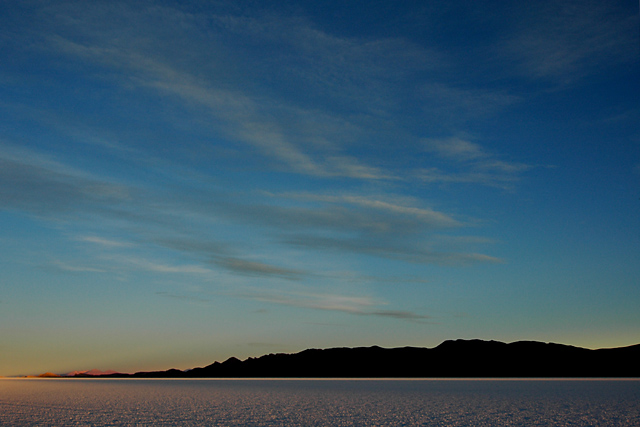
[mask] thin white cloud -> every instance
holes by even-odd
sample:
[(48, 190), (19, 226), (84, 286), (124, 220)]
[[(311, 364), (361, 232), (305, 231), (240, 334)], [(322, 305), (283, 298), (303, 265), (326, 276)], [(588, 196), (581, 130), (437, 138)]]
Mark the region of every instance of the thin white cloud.
[(82, 265), (74, 265), (57, 260), (51, 262), (53, 266), (58, 269), (67, 272), (84, 272), (101, 273), (105, 273), (107, 270), (95, 267), (86, 266)]
[(343, 251), (412, 263), (430, 265), (451, 265), (458, 266), (476, 263), (503, 263), (502, 259), (484, 254), (453, 251), (436, 250), (416, 242), (398, 241), (394, 240), (382, 241), (364, 237), (326, 237), (325, 236), (301, 235), (286, 236), (285, 243), (302, 248), (335, 251)]
[(158, 273), (192, 274), (201, 275), (209, 275), (214, 273), (214, 271), (208, 268), (203, 267), (200, 265), (189, 264), (191, 265), (177, 265), (154, 262), (142, 258), (128, 257), (112, 257), (113, 260), (118, 261), (124, 265), (134, 268), (134, 269)]
[(454, 219), (449, 215), (429, 209), (421, 208), (410, 206), (400, 205), (380, 200), (371, 199), (366, 197), (358, 196), (346, 196), (342, 198), (346, 202), (395, 214), (399, 214), (417, 218), (428, 224), (438, 227), (446, 228), (463, 226), (464, 224)]
[[(336, 204), (350, 205), (369, 209), (375, 212), (381, 212), (390, 215), (397, 215), (415, 219), (424, 224), (436, 228), (452, 228), (464, 226), (465, 224), (442, 212), (410, 205), (407, 198), (403, 198), (405, 203), (400, 202), (391, 197), (375, 197), (359, 195), (333, 195), (306, 193), (282, 193), (277, 196), (306, 201), (315, 201)], [(272, 197), (277, 195), (271, 193)]]
[(488, 155), (480, 145), (457, 137), (453, 137), (446, 139), (425, 139), (424, 142), (425, 148), (429, 151), (434, 152), (440, 156), (459, 161), (466, 161), (488, 157)]
[[(267, 192), (263, 194), (273, 201), (268, 204), (250, 204), (218, 196), (214, 205), (202, 204), (203, 197), (197, 197), (199, 203), (193, 207), (209, 212), (213, 211), (248, 226), (265, 227), (276, 240), (271, 242), (280, 245), (293, 246), (297, 252), (302, 248), (347, 252), (421, 264), (463, 264), (479, 262), (502, 262), (498, 259), (487, 255), (468, 253), (460, 249), (446, 251), (437, 249), (443, 239), (432, 239), (429, 234), (437, 230), (454, 229), (469, 225), (444, 213), (410, 204), (411, 198), (383, 198), (352, 195), (333, 195), (306, 193), (285, 193), (279, 194)], [(184, 236), (157, 242), (168, 247), (202, 255), (215, 264), (239, 274), (270, 276), (297, 279), (311, 274), (295, 269), (250, 261), (250, 257), (237, 256), (215, 244), (205, 243), (198, 237)], [(191, 206), (189, 199), (179, 201), (185, 207)], [(293, 200), (297, 203), (292, 204), (286, 200)]]
[(377, 167), (366, 165), (355, 158), (350, 156), (331, 156), (326, 159), (326, 162), (330, 175), (369, 180), (389, 180), (398, 179), (391, 172), (385, 171)]
[(378, 308), (382, 303), (370, 297), (333, 294), (307, 293), (299, 292), (281, 292), (268, 294), (256, 292), (256, 293), (241, 295), (244, 297), (261, 301), (291, 306), (321, 310), (341, 312), (361, 316), (372, 316), (387, 317), (424, 323), (430, 321), (433, 317), (409, 311), (395, 310), (384, 310)]
[(494, 159), (492, 160), (488, 160), (484, 162), (481, 162), (475, 165), (478, 169), (491, 170), (508, 174), (515, 174), (529, 170), (533, 167), (533, 166), (522, 163), (514, 162), (507, 162), (499, 160)]
[(520, 174), (534, 167), (533, 166), (518, 162), (509, 162), (501, 159), (486, 150), (479, 144), (457, 137), (440, 139), (423, 139), (425, 151), (434, 154), (436, 158), (450, 162), (454, 169), (445, 171), (438, 167), (424, 168), (418, 171), (416, 176), (424, 182), (443, 183), (470, 183), (486, 185), (510, 189), (519, 178)]
[(520, 179), (516, 176), (483, 172), (446, 172), (438, 168), (421, 169), (416, 172), (416, 178), (426, 183), (442, 183), (446, 184), (451, 183), (474, 184), (478, 184), (510, 190), (513, 189), (515, 184)]
[(128, 247), (132, 246), (131, 243), (123, 242), (110, 239), (107, 239), (95, 236), (83, 236), (78, 238), (78, 240), (82, 241), (96, 244), (100, 246), (114, 248)]

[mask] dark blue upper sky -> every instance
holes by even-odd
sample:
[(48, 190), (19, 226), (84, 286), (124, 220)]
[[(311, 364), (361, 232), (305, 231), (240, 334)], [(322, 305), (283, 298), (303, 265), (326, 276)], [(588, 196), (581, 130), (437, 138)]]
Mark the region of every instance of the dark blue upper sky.
[(619, 346), (640, 342), (640, 259), (640, 55), (638, 3), (589, 1), (313, 2), (175, 2), (150, 0), (137, 2), (29, 1), (3, 3), (0, 7), (0, 346), (3, 375), (98, 368), (124, 370), (187, 368), (221, 359), (330, 346), (433, 346), (449, 338), (532, 339), (593, 347)]

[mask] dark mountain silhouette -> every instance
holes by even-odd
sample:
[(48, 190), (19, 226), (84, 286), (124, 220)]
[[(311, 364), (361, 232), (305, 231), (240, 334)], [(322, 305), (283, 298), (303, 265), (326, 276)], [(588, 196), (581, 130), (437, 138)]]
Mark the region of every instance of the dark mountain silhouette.
[(434, 348), (405, 347), (388, 349), (376, 346), (351, 348), (311, 349), (293, 354), (270, 354), (242, 361), (233, 357), (221, 363), (217, 362), (207, 366), (184, 371), (173, 369), (167, 371), (145, 372), (126, 374), (100, 375), (102, 377), (124, 377), (185, 378), (208, 377), (222, 378), (277, 377), (323, 377), (346, 378), (369, 377), (429, 378), (438, 377), (640, 377), (640, 344), (627, 347), (594, 350), (558, 344), (527, 341), (508, 343), (477, 340), (446, 341)]
[(103, 371), (96, 369), (90, 369), (92, 370), (80, 371), (75, 371), (62, 375), (66, 377), (88, 377), (101, 376), (113, 374), (118, 374), (120, 373), (112, 370)]

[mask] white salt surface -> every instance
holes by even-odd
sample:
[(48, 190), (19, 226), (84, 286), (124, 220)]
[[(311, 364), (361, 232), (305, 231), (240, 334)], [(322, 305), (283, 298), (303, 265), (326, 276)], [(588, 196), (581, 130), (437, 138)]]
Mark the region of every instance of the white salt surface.
[(256, 426), (493, 426), (640, 426), (640, 380), (168, 380), (62, 379), (2, 379), (0, 383), (0, 426), (71, 426), (78, 425), (109, 426), (220, 426), (233, 425)]

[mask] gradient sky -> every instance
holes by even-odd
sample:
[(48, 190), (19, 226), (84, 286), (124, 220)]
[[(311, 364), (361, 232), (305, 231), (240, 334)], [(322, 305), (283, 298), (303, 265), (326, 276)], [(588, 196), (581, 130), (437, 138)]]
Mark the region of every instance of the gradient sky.
[(638, 2), (634, 1), (300, 1), (23, 1), (3, 1), (0, 6), (0, 376), (98, 368), (132, 371), (203, 366), (216, 360), (339, 346), (435, 346), (447, 339), (541, 340), (594, 348), (640, 343), (640, 55)]

